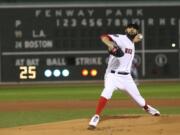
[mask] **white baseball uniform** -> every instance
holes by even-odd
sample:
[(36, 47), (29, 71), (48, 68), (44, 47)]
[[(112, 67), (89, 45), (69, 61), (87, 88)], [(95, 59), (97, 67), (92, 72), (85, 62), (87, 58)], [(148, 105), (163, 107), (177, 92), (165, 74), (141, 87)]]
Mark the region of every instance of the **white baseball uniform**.
[(132, 62), (134, 57), (135, 49), (134, 44), (126, 35), (116, 34), (114, 35), (108, 35), (123, 51), (124, 52), (124, 56), (120, 57), (116, 57), (112, 55), (109, 56), (108, 66), (107, 67), (105, 75), (105, 79), (104, 84), (105, 82), (104, 89), (101, 94), (101, 96), (106, 97), (104, 98), (109, 99), (111, 98), (114, 91), (117, 90), (124, 91), (129, 94), (132, 98), (139, 106), (143, 107), (145, 106), (145, 102), (144, 98), (140, 95), (139, 91), (130, 73), (131, 69)]

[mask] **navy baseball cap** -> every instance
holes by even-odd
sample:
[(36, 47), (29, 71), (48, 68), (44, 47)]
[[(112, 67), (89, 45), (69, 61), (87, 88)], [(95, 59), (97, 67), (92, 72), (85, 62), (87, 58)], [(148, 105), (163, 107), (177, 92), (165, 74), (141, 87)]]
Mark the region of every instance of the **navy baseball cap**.
[(133, 23), (129, 23), (126, 27), (127, 28), (135, 28), (133, 29), (139, 30), (139, 26), (138, 25)]

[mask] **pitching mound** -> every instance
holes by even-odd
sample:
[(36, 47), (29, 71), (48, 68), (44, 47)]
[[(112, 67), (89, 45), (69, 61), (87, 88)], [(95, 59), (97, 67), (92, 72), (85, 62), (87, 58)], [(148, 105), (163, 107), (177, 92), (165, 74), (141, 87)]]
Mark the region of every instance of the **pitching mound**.
[(98, 126), (95, 130), (89, 131), (91, 130), (87, 130), (88, 119), (84, 119), (74, 120), (62, 122), (50, 123), (37, 125), (25, 126), (13, 128), (0, 129), (0, 135), (179, 135), (180, 133), (180, 115), (177, 115), (173, 116), (162, 116), (158, 117), (144, 116), (121, 116), (103, 117)]

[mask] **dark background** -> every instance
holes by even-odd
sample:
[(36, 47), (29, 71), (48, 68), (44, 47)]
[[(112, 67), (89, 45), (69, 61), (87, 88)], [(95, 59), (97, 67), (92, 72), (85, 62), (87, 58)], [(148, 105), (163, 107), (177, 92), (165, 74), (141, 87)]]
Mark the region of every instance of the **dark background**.
[[(106, 64), (105, 62), (108, 55), (106, 49), (99, 40), (99, 36), (104, 33), (124, 33), (124, 26), (122, 23), (123, 17), (130, 22), (135, 18), (140, 20), (139, 26), (144, 26), (144, 46), (145, 52), (142, 52), (142, 43), (136, 46), (137, 54), (135, 55), (141, 58), (138, 69), (139, 75), (141, 79), (166, 78), (179, 78), (180, 74), (179, 60), (179, 26), (178, 20), (179, 21), (180, 6), (122, 6), (120, 5), (115, 7), (111, 6), (105, 7), (96, 7), (90, 6), (72, 7), (70, 4), (66, 7), (62, 7), (60, 3), (58, 6), (54, 7), (49, 6), (41, 7), (41, 6), (34, 8), (30, 6), (20, 8), (11, 6), (10, 8), (0, 8), (0, 15), (1, 19), (0, 26), (0, 41), (1, 47), (0, 51), (1, 55), (1, 82), (37, 81), (80, 80), (103, 80), (104, 73), (106, 68)], [(40, 61), (39, 65), (37, 67), (37, 77), (33, 80), (23, 80), (19, 79), (19, 67), (14, 65), (17, 58), (32, 58), (34, 57), (38, 57)], [(95, 13), (92, 17), (86, 16), (80, 17), (75, 14), (73, 17), (61, 16), (63, 17), (57, 17), (53, 16), (49, 18), (44, 17), (43, 15), (37, 18), (34, 14), (37, 9), (45, 10), (49, 9), (53, 12), (58, 9), (64, 11), (67, 9), (72, 9), (76, 11), (88, 9), (93, 9)], [(26, 48), (15, 48), (15, 42), (19, 41), (23, 43), (32, 40), (50, 40), (54, 43), (52, 48), (38, 48), (34, 49)], [(65, 67), (55, 66), (50, 67), (46, 65), (44, 61), (49, 54), (41, 54), (41, 52), (47, 52), (51, 53), (59, 51), (59, 54), (53, 54), (51, 55), (60, 58), (65, 56), (68, 64)], [(77, 56), (94, 57), (92, 56), (102, 57), (103, 61), (103, 65), (92, 65), (76, 66), (73, 62)], [(46, 78), (43, 73), (45, 69), (58, 69), (66, 68), (69, 69), (71, 73), (69, 77), (65, 78)], [(143, 16), (128, 16), (124, 14), (120, 17), (113, 15), (107, 17), (104, 13), (106, 9), (111, 9), (115, 12), (119, 8), (123, 13), (128, 9), (132, 9), (133, 13), (139, 9), (143, 9)], [(84, 67), (88, 69), (94, 68), (98, 70), (98, 75), (95, 77), (81, 77), (81, 71)], [(156, 56), (160, 54), (166, 56), (167, 62), (160, 66), (155, 62)], [(32, 31), (33, 29), (37, 31), (42, 30), (46, 32), (46, 38), (42, 37), (36, 38), (32, 37)], [(102, 25), (98, 26), (97, 24), (90, 26), (90, 22), (87, 21), (85, 25), (82, 24), (83, 19), (94, 19), (95, 23), (100, 17), (102, 20)], [(109, 26), (107, 20), (108, 18), (113, 19), (119, 19), (121, 23), (118, 27), (113, 23)], [(18, 30), (22, 31), (23, 35), (19, 38), (15, 37), (14, 31)], [(147, 25), (147, 22), (149, 18), (154, 18), (154, 26)], [(166, 25), (159, 25), (159, 19), (163, 17), (166, 21)], [(14, 27), (15, 20), (21, 20), (22, 24), (18, 27)], [(57, 19), (62, 22), (60, 27), (57, 27), (55, 23)], [(68, 26), (63, 26), (64, 19), (68, 19)], [(169, 20), (175, 18), (175, 25), (171, 25)], [(72, 19), (76, 19), (76, 26), (72, 26)], [(173, 42), (177, 45), (174, 47), (170, 46)], [(39, 52), (39, 54), (33, 55), (30, 53)], [(74, 51), (80, 52), (80, 54), (75, 54)], [(91, 53), (86, 54), (89, 50)], [(20, 54), (23, 52), (28, 54)], [(71, 57), (71, 61), (67, 58)], [(29, 65), (21, 65), (25, 67)], [(66, 52), (73, 52), (66, 54)], [(143, 68), (143, 61), (145, 66)], [(145, 73), (142, 72), (144, 68)], [(141, 24), (143, 20), (144, 24)]]

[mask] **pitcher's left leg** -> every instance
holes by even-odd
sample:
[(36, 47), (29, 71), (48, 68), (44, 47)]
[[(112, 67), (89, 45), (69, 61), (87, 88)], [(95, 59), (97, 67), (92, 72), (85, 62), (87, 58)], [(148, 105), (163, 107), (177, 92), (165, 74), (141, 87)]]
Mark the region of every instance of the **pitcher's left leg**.
[(130, 96), (140, 107), (144, 107), (146, 104), (145, 100), (141, 95), (136, 85), (133, 80), (131, 81), (129, 81), (125, 82), (125, 90)]
[(143, 108), (143, 110), (144, 110), (150, 114), (154, 116), (159, 116), (160, 114), (160, 112), (158, 110), (147, 104), (146, 103), (145, 99), (142, 97), (136, 85), (133, 80), (133, 78), (131, 82), (131, 78), (126, 82), (124, 83), (126, 83), (125, 86), (125, 90), (130, 96), (139, 106)]

